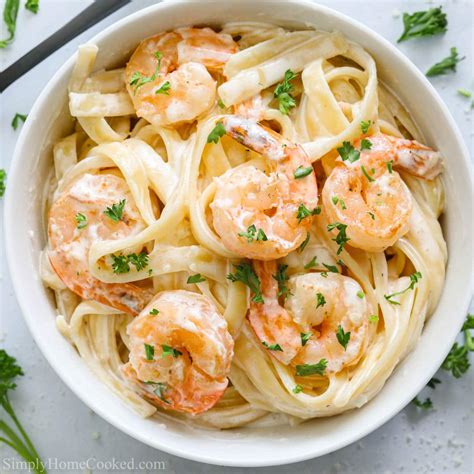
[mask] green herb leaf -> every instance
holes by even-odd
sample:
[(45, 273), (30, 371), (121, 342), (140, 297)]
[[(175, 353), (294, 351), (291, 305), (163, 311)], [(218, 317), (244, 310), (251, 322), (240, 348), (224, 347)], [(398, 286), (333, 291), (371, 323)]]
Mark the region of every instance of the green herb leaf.
[(393, 160), (389, 160), (387, 163), (387, 168), (390, 174), (394, 173), (393, 172)]
[(311, 211), (303, 204), (299, 204), (297, 215), (298, 223), (301, 223), (302, 220), (310, 216), (320, 214), (321, 210), (320, 206), (316, 208)]
[(429, 398), (422, 402), (417, 398), (419, 397), (415, 397), (412, 402), (414, 403), (414, 405), (418, 407), (427, 410), (425, 409), (429, 409), (433, 408), (433, 405), (431, 399)]
[(373, 315), (369, 316), (369, 322), (373, 323), (377, 323), (379, 320), (379, 319), (378, 315)]
[(336, 196), (332, 196), (332, 198), (331, 199), (334, 205), (338, 205), (337, 204), (339, 200), (340, 199)]
[(7, 0), (4, 6), (3, 15), (4, 23), (6, 24), (7, 30), (9, 34), (9, 37), (3, 40), (0, 40), (0, 48), (2, 49), (4, 48), (13, 41), (15, 34), (17, 17), (19, 8), (19, 0)]
[(454, 344), (442, 365), (441, 368), (445, 370), (450, 371), (455, 378), (459, 378), (465, 373), (466, 373), (470, 366), (468, 355), (468, 348), (464, 345), (458, 345), (458, 343), (454, 343)]
[(314, 267), (317, 266), (317, 258), (315, 255), (308, 263), (304, 265), (304, 269), (309, 269)]
[(279, 287), (278, 295), (286, 299), (291, 293), (285, 283), (290, 279), (286, 272), (288, 267), (288, 265), (279, 264), (277, 270), (277, 274), (272, 276), (278, 283), (278, 289)]
[(257, 233), (256, 240), (259, 241), (268, 241), (268, 239), (263, 229), (259, 229)]
[(301, 385), (297, 384), (292, 390), (293, 393), (297, 394), (301, 392), (302, 390), (303, 392), (303, 387)]
[(312, 166), (307, 167), (299, 166), (298, 166), (294, 172), (294, 177), (295, 179), (299, 179), (303, 178), (307, 176), (313, 172), (313, 170)]
[(164, 358), (167, 356), (171, 356), (174, 358), (176, 358), (182, 355), (182, 352), (170, 346), (163, 344), (161, 345), (162, 349), (162, 358)]
[(339, 343), (346, 351), (347, 347), (347, 346), (350, 340), (350, 336), (351, 332), (344, 332), (344, 330), (341, 325), (339, 325), (336, 334), (337, 339)]
[(362, 172), (369, 182), (375, 182), (375, 179), (370, 176), (367, 172), (364, 166), (362, 164), (361, 167), (360, 166)]
[(298, 252), (302, 252), (309, 242), (310, 238), (310, 233), (308, 232), (306, 237), (304, 241), (302, 243), (298, 249)]
[(143, 269), (147, 266), (149, 262), (149, 258), (147, 254), (144, 252), (139, 253), (141, 254), (137, 254), (133, 253), (128, 255), (127, 259), (129, 263), (135, 266), (137, 271), (141, 271)]
[(427, 384), (427, 386), (431, 388), (431, 389), (435, 389), (437, 384), (441, 384), (441, 380), (440, 380), (437, 378), (434, 377), (430, 379), (430, 380)]
[(27, 0), (25, 4), (25, 8), (35, 14), (37, 14), (39, 10), (39, 0)]
[(323, 263), (323, 265), (329, 272), (334, 273), (339, 273), (338, 268), (336, 266), (330, 265)]
[(369, 120), (367, 121), (361, 121), (360, 123), (360, 127), (363, 134), (367, 134), (370, 126), (372, 122), (373, 121)]
[(438, 75), (442, 75), (451, 72), (455, 72), (457, 64), (466, 57), (459, 58), (457, 50), (454, 46), (450, 50), (450, 55), (439, 62), (435, 64), (426, 72), (426, 76), (430, 77)]
[(215, 126), (208, 136), (207, 141), (207, 143), (213, 143), (217, 144), (219, 140), (226, 132), (225, 128), (222, 122), (217, 122)]
[[(6, 179), (6, 173), (4, 169), (0, 169), (0, 197), (3, 197), (4, 194), (6, 189), (5, 181)], [(309, 234), (308, 235), (309, 237)]]
[(339, 245), (339, 247), (337, 251), (337, 255), (339, 255), (342, 251), (345, 245), (350, 239), (347, 237), (346, 232), (347, 225), (337, 222), (326, 225), (327, 226), (327, 230), (330, 232), (335, 229), (339, 231), (336, 237), (337, 238), (331, 239), (334, 241)]
[(169, 81), (165, 81), (155, 92), (155, 94), (160, 94), (169, 95), (169, 91), (171, 87), (171, 85)]
[(104, 213), (106, 215), (115, 222), (119, 222), (122, 218), (124, 209), (126, 202), (125, 198), (122, 200), (118, 202), (120, 203), (114, 203), (111, 207), (107, 207)]
[(296, 365), (296, 376), (300, 376), (323, 375), (327, 366), (327, 360), (323, 358), (316, 364), (308, 364)]
[(167, 404), (171, 403), (164, 397), (164, 393), (167, 389), (167, 384), (159, 382), (155, 383), (152, 384), (155, 385), (154, 394), (162, 401)]
[(130, 269), (128, 258), (124, 255), (118, 255), (112, 254), (113, 263), (112, 264), (113, 272), (117, 274), (129, 273)]
[(360, 150), (370, 150), (372, 147), (372, 142), (368, 139), (365, 138), (361, 140), (361, 145)]
[(410, 283), (408, 287), (398, 292), (393, 293), (389, 295), (384, 295), (385, 299), (392, 304), (396, 305), (400, 305), (400, 303), (392, 299), (393, 297), (404, 293), (409, 290), (413, 290), (416, 284), (422, 278), (422, 274), (420, 272), (416, 272), (410, 275), (409, 274), (410, 282)]
[(291, 94), (294, 88), (290, 81), (294, 79), (296, 76), (289, 68), (285, 73), (283, 81), (277, 85), (274, 91), (274, 96), (278, 101), (279, 109), (282, 114), (288, 115), (289, 111), (296, 106), (296, 102), (294, 98)]
[(145, 352), (146, 360), (150, 361), (154, 359), (154, 346), (144, 343), (144, 348)]
[(309, 332), (310, 333), (300, 333), (301, 341), (301, 345), (304, 347), (311, 337), (312, 337), (313, 333)]
[(257, 230), (255, 226), (253, 224), (248, 227), (246, 232), (239, 232), (238, 235), (246, 238), (248, 243), (250, 243), (254, 240)]
[(279, 344), (272, 344), (270, 345), (268, 344), (264, 341), (262, 341), (262, 345), (268, 349), (268, 350), (273, 351), (279, 351), (283, 352), (283, 350)]
[[(132, 74), (129, 84), (134, 87), (134, 94), (136, 94), (137, 90), (144, 85), (151, 82), (155, 80), (159, 72), (161, 65), (161, 61), (163, 54), (158, 51), (153, 54), (157, 61), (157, 65), (154, 72), (151, 76), (145, 76), (141, 73), (137, 71)], [(168, 89), (161, 93), (165, 93), (169, 88), (169, 82), (167, 81), (168, 86), (166, 86)], [(158, 88), (157, 94), (160, 93), (159, 90)], [(166, 84), (165, 82), (162, 87)]]
[(155, 316), (159, 314), (159, 310), (158, 310), (155, 308), (153, 309), (148, 313), (151, 315)]
[(470, 98), (472, 95), (473, 94), (469, 91), (461, 88), (457, 90), (458, 94), (462, 95), (463, 97)]
[(397, 42), (400, 42), (412, 38), (427, 36), (430, 36), (447, 31), (447, 26), (448, 22), (445, 13), (443, 13), (441, 7), (435, 7), (437, 8), (432, 8), (426, 11), (419, 11), (411, 14), (403, 13), (403, 20), (404, 30)]
[(87, 217), (83, 214), (81, 213), (77, 213), (75, 216), (76, 226), (78, 230), (82, 229), (86, 227), (88, 223), (87, 222)]
[(234, 265), (236, 270), (234, 274), (229, 273), (226, 278), (233, 282), (239, 281), (249, 287), (254, 294), (252, 301), (256, 303), (264, 303), (263, 297), (261, 291), (261, 286), (260, 281), (258, 277), (254, 271), (251, 265), (247, 263), (243, 263), (238, 265)]
[(12, 120), (11, 125), (14, 130), (18, 130), (17, 129), (20, 123), (20, 121), (25, 122), (27, 118), (27, 114), (22, 114), (16, 113), (13, 119)]
[(369, 211), (367, 211), (367, 212), (373, 221), (374, 219), (375, 221), (375, 217), (374, 213), (373, 213)]
[(200, 283), (206, 281), (206, 279), (199, 273), (188, 277), (187, 282), (187, 284), (191, 284)]
[(353, 147), (350, 142), (346, 141), (344, 141), (342, 147), (338, 148), (337, 149), (338, 152), (340, 156), (343, 161), (350, 160), (348, 161), (352, 163), (360, 159), (360, 152)]
[(357, 296), (361, 299), (363, 299), (365, 295), (364, 295), (363, 291), (358, 290), (360, 291), (357, 292)]
[(317, 302), (316, 309), (325, 305), (326, 303), (326, 301), (324, 296), (322, 293), (318, 292), (316, 295)]
[(219, 98), (217, 102), (218, 107), (222, 109), (225, 109), (226, 107), (222, 100)]

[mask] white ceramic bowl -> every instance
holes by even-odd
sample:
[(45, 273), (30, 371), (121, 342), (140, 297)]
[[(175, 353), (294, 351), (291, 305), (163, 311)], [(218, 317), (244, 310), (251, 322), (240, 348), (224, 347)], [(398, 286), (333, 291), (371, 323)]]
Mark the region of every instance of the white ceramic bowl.
[(471, 290), (472, 233), (472, 188), (467, 150), (456, 126), (446, 107), (431, 85), (412, 63), (387, 41), (361, 24), (328, 8), (302, 1), (245, 1), (233, 0), (205, 6), (205, 2), (165, 2), (140, 11), (116, 23), (91, 40), (100, 47), (97, 68), (114, 65), (124, 60), (142, 39), (157, 32), (185, 25), (218, 25), (224, 22), (239, 20), (267, 21), (288, 27), (312, 26), (324, 30), (338, 30), (370, 51), (377, 61), (380, 77), (394, 90), (409, 108), (429, 144), (441, 151), (446, 161), (446, 212), (443, 218), (444, 233), (448, 243), (449, 257), (445, 288), (436, 312), (426, 326), (415, 350), (399, 365), (377, 397), (362, 408), (336, 417), (314, 420), (295, 427), (261, 430), (242, 429), (216, 432), (187, 428), (177, 423), (167, 422), (165, 427), (156, 421), (141, 419), (125, 405), (93, 375), (71, 346), (57, 331), (54, 320), (55, 310), (38, 274), (39, 251), (45, 244), (41, 210), (41, 191), (47, 171), (52, 165), (51, 143), (66, 132), (71, 123), (68, 117), (66, 87), (75, 60), (72, 56), (50, 81), (35, 103), (19, 138), (10, 172), (5, 207), (6, 245), (14, 287), (30, 331), (44, 355), (63, 381), (94, 411), (121, 430), (149, 445), (182, 457), (214, 464), (240, 466), (264, 466), (290, 463), (322, 455), (348, 445), (366, 435), (387, 421), (413, 399), (439, 367), (450, 348), (464, 319)]

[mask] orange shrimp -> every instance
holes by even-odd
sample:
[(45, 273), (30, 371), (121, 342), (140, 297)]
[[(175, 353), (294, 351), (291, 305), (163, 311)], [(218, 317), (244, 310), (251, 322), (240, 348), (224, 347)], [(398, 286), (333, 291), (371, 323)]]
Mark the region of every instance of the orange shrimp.
[(263, 260), (269, 260), (285, 256), (298, 247), (304, 240), (311, 225), (317, 202), (317, 186), (314, 172), (309, 158), (301, 147), (284, 139), (281, 135), (248, 119), (236, 116), (227, 116), (222, 122), (227, 134), (249, 148), (263, 155), (266, 159), (269, 175), (255, 166), (246, 164), (229, 170), (215, 180), (217, 187), (214, 199), (210, 206), (212, 210), (214, 227), (226, 248), (242, 257)]
[(211, 409), (222, 396), (228, 384), (228, 375), (233, 354), (234, 342), (227, 328), (227, 324), (211, 300), (203, 295), (183, 290), (159, 292), (142, 313), (127, 326), (127, 332), (130, 337), (130, 352), (129, 361), (124, 367), (124, 373), (152, 403), (161, 407), (195, 415)]
[[(93, 300), (133, 315), (138, 314), (151, 298), (149, 291), (132, 284), (105, 283), (91, 275), (88, 265), (88, 256), (91, 245), (96, 241), (121, 239), (137, 233), (146, 226), (138, 211), (125, 181), (117, 176), (108, 174), (100, 175), (84, 174), (73, 182), (69, 186), (52, 205), (49, 214), (48, 229), (50, 245), (49, 259), (54, 270), (69, 289), (86, 300)], [(107, 207), (125, 201), (121, 220), (116, 222), (104, 213)]]
[[(409, 220), (412, 210), (412, 198), (409, 190), (396, 170), (402, 170), (421, 178), (432, 179), (442, 171), (441, 157), (439, 153), (415, 141), (397, 138), (382, 134), (379, 134), (368, 138), (372, 148), (362, 150), (359, 159), (352, 163), (346, 161), (337, 165), (326, 180), (322, 193), (322, 201), (330, 222), (337, 222), (347, 226), (346, 233), (349, 240), (347, 245), (373, 252), (382, 251), (390, 246), (409, 230)], [(359, 148), (362, 142), (358, 141), (354, 147)]]

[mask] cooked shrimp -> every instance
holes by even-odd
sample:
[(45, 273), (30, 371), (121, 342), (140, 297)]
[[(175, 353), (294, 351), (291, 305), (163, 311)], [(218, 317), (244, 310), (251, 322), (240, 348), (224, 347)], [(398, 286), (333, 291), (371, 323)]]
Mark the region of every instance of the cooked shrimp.
[[(91, 244), (99, 240), (113, 240), (120, 239), (139, 232), (146, 226), (139, 213), (125, 181), (117, 176), (108, 174), (100, 175), (84, 174), (73, 182), (59, 197), (53, 204), (49, 213), (48, 231), (51, 248), (49, 255), (50, 261), (54, 270), (69, 289), (86, 300), (94, 300), (133, 315), (141, 311), (151, 297), (147, 290), (132, 284), (105, 283), (91, 275), (88, 265), (88, 255)], [(125, 200), (125, 204), (122, 215), (122, 219), (116, 222), (104, 213), (106, 209)]]
[[(269, 175), (254, 165), (245, 165), (231, 169), (215, 180), (217, 187), (214, 199), (211, 205), (214, 227), (227, 249), (243, 257), (261, 260), (269, 260), (285, 256), (300, 245), (304, 240), (311, 225), (317, 202), (317, 186), (314, 172), (308, 157), (300, 146), (286, 140), (280, 135), (250, 120), (235, 116), (228, 116), (222, 122), (227, 134), (249, 148), (264, 156), (270, 171)], [(305, 172), (297, 179), (295, 175), (296, 170)]]
[[(322, 193), (323, 204), (330, 222), (337, 222), (347, 226), (346, 234), (349, 239), (348, 245), (372, 252), (382, 251), (390, 246), (408, 231), (412, 205), (411, 195), (403, 180), (395, 170), (399, 169), (423, 178), (431, 179), (440, 173), (442, 167), (440, 154), (417, 142), (380, 134), (368, 138), (372, 144), (371, 149), (361, 151), (359, 160), (352, 163), (346, 162), (337, 165), (326, 180)], [(354, 147), (360, 148), (360, 141)]]
[(260, 121), (264, 118), (265, 106), (261, 94), (256, 94), (256, 95), (238, 104), (234, 105), (234, 114), (245, 118), (250, 119), (256, 122)]
[[(289, 289), (283, 307), (278, 300), (278, 286), (274, 276), (277, 272), (276, 261), (271, 262), (254, 262), (255, 271), (260, 280), (264, 303), (251, 303), (248, 318), (258, 338), (267, 349), (268, 353), (286, 365), (318, 364), (322, 358), (326, 360), (325, 372), (331, 373), (338, 372), (345, 367), (355, 364), (362, 354), (368, 340), (368, 320), (370, 313), (369, 306), (358, 283), (353, 278), (329, 272), (326, 277), (319, 273), (310, 273), (291, 276), (287, 283)], [(349, 334), (348, 340), (344, 341), (340, 334)]]
[(207, 70), (220, 71), (230, 56), (238, 50), (238, 46), (229, 35), (216, 33), (209, 28), (183, 28), (172, 32), (162, 33), (146, 39), (140, 43), (127, 64), (125, 72), (127, 87), (134, 105), (137, 115), (158, 126), (194, 120), (199, 115), (209, 109), (215, 103), (216, 89), (216, 82)]
[(124, 368), (125, 375), (134, 382), (151, 402), (161, 407), (195, 415), (210, 409), (222, 396), (228, 384), (227, 376), (233, 355), (234, 342), (228, 330), (226, 322), (210, 299), (200, 294), (182, 290), (160, 292), (141, 313), (128, 325), (127, 332), (130, 337), (130, 352), (129, 361)]

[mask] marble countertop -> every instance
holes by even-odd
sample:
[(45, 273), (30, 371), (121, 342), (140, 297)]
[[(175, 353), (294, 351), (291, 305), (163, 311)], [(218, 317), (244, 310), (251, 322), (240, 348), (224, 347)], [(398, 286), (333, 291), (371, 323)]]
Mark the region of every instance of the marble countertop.
[[(420, 397), (430, 396), (434, 405), (434, 410), (423, 412), (410, 405), (380, 428), (359, 442), (322, 457), (288, 466), (254, 469), (218, 467), (187, 461), (149, 447), (120, 432), (92, 412), (66, 387), (51, 369), (37, 348), (24, 323), (9, 278), (3, 242), (3, 218), (0, 213), (1, 238), (0, 242), (0, 345), (18, 359), (26, 374), (20, 381), (12, 401), (44, 460), (50, 458), (52, 463), (62, 461), (111, 460), (134, 462), (124, 470), (91, 470), (95, 472), (156, 472), (150, 469), (137, 469), (138, 461), (162, 461), (165, 472), (180, 474), (234, 473), (253, 472), (277, 474), (290, 472), (307, 473), (444, 473), (473, 473), (473, 402), (474, 368), (458, 381), (442, 370), (437, 376), (444, 382), (433, 391), (426, 387)], [(468, 100), (455, 92), (459, 88), (474, 90), (472, 59), (474, 5), (472, 1), (441, 1), (449, 18), (449, 31), (444, 35), (433, 38), (408, 41), (398, 46), (423, 71), (449, 53), (449, 47), (457, 46), (461, 54), (468, 57), (459, 65), (457, 73), (433, 79), (433, 83), (445, 101), (459, 126), (471, 151), (473, 143), (473, 111)], [(0, 97), (0, 167), (8, 169), (18, 133), (12, 130), (10, 123), (16, 112), (27, 113), (46, 82), (79, 45), (116, 20), (156, 1), (135, 0), (90, 29), (56, 52), (8, 88)], [(40, 0), (40, 11), (36, 17), (21, 9), (17, 30), (17, 38), (12, 48), (0, 52), (0, 70), (6, 67), (88, 5), (92, 0)], [(359, 20), (394, 42), (401, 32), (401, 12), (425, 9), (432, 5), (425, 1), (327, 1), (320, 2)], [(1, 443), (0, 448), (0, 472), (11, 472), (4, 463), (13, 454)]]

